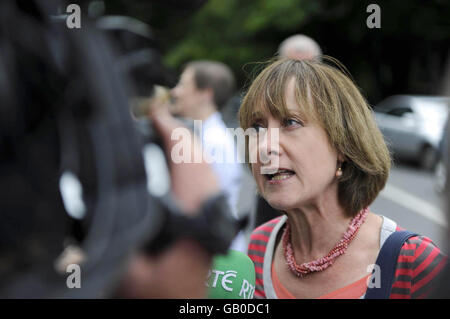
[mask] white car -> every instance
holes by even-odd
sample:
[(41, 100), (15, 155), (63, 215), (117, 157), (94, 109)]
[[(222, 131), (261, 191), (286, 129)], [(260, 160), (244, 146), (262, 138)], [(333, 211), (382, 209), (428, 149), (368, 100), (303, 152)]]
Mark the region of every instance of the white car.
[(423, 169), (430, 170), (435, 167), (438, 157), (438, 152), (439, 144), (442, 138), (445, 124), (449, 113), (450, 98), (434, 96), (396, 95), (387, 98), (374, 107), (374, 112), (376, 121), (379, 127), (382, 132), (389, 147), (396, 157), (416, 160)]

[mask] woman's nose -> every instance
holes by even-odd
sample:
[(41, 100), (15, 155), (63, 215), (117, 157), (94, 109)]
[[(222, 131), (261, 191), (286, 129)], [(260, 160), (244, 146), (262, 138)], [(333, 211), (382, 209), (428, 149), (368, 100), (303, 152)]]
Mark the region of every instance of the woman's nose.
[(279, 125), (276, 124), (278, 123), (272, 123), (272, 121), (269, 121), (267, 128), (263, 128), (261, 133), (259, 134), (260, 140), (259, 147), (264, 148), (267, 152), (269, 154), (279, 155), (280, 149), (280, 132)]
[(274, 126), (263, 129), (266, 131), (259, 135), (258, 152), (260, 161), (264, 166), (268, 165), (272, 167), (274, 163), (278, 161), (280, 154), (281, 156), (280, 137), (279, 128)]

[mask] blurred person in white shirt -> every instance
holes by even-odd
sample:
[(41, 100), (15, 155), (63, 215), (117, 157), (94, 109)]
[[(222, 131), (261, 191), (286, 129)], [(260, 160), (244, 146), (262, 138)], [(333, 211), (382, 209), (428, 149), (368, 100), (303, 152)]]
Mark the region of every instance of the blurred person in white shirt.
[[(218, 178), (221, 187), (227, 195), (234, 217), (238, 218), (237, 207), (242, 177), (242, 166), (238, 161), (237, 151), (233, 138), (227, 134), (227, 129), (220, 112), (234, 93), (235, 81), (233, 74), (229, 67), (222, 63), (214, 61), (192, 61), (185, 66), (178, 83), (171, 91), (174, 102), (171, 108), (172, 112), (179, 116), (201, 122), (201, 130), (195, 132), (200, 136), (204, 152), (212, 158), (212, 167)], [(246, 252), (247, 244), (243, 236), (239, 234), (231, 248)]]

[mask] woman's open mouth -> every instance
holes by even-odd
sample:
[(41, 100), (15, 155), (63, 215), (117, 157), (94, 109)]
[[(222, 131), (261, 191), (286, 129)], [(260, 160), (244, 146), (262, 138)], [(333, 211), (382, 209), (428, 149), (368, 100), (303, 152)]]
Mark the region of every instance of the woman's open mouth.
[(279, 169), (276, 173), (272, 174), (266, 174), (264, 175), (270, 184), (276, 184), (283, 181), (288, 179), (295, 175), (295, 172), (291, 170), (285, 169)]

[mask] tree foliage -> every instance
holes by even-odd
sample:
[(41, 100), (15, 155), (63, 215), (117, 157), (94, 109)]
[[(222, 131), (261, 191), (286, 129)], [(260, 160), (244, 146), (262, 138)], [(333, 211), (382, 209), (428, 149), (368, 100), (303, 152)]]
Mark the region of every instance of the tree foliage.
[[(370, 13), (366, 12), (367, 6), (374, 1), (351, 0), (347, 1), (313, 0), (210, 0), (192, 12), (185, 10), (177, 10), (176, 4), (169, 8), (165, 7), (158, 1), (133, 1), (133, 5), (127, 12), (154, 26), (168, 66), (178, 69), (187, 61), (198, 59), (209, 59), (221, 61), (229, 65), (235, 72), (240, 86), (247, 81), (251, 68), (251, 63), (264, 61), (273, 57), (281, 41), (290, 35), (297, 33), (304, 33), (315, 39), (322, 47), (324, 54), (330, 55), (340, 60), (347, 67), (371, 102), (375, 102), (390, 94), (399, 93), (415, 93), (436, 94), (440, 93), (440, 83), (449, 53), (450, 23), (450, 2), (445, 0), (376, 1), (381, 9), (381, 29), (369, 29), (366, 24), (366, 20)], [(119, 7), (123, 0), (111, 0), (108, 5)], [(151, 9), (143, 10), (150, 5)]]

